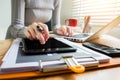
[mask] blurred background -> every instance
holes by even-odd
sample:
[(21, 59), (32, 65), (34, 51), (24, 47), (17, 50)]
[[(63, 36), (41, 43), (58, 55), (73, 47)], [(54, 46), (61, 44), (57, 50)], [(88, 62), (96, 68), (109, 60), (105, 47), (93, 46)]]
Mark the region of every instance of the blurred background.
[[(85, 16), (91, 16), (90, 23), (91, 28), (91, 32), (95, 32), (112, 20), (118, 16), (120, 15), (120, 0), (62, 0), (61, 17), (61, 24), (63, 25), (65, 24), (65, 20), (68, 19), (69, 19), (73, 18), (78, 19), (78, 27), (81, 27), (83, 23), (83, 20)], [(0, 0), (0, 40), (4, 40), (5, 38), (6, 33), (7, 29), (11, 22), (11, 0)], [(117, 27), (111, 30), (108, 34), (112, 35), (118, 38), (120, 38), (120, 32), (119, 34), (120, 28), (119, 24)]]

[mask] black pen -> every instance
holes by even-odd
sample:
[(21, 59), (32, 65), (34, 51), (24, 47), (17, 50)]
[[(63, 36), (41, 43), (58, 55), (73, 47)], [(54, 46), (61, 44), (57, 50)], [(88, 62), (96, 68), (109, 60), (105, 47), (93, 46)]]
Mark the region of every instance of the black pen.
[(41, 32), (42, 34), (44, 32), (43, 28), (41, 26), (37, 25), (37, 30)]

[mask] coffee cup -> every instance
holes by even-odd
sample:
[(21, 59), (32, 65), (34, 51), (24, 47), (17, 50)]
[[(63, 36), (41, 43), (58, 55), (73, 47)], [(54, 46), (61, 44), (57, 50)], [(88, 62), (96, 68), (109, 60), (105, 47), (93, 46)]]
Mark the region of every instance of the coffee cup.
[(74, 27), (78, 26), (78, 20), (76, 19), (66, 19), (65, 21), (65, 25)]

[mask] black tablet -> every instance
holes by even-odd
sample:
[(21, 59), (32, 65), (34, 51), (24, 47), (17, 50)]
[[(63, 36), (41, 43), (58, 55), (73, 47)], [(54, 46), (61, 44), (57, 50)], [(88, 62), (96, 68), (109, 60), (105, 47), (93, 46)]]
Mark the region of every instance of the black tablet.
[(23, 46), (23, 50), (25, 54), (34, 54), (32, 55), (36, 54), (49, 53), (58, 53), (71, 52), (75, 52), (76, 50), (76, 49), (69, 45), (64, 43), (63, 42), (58, 40), (54, 38), (49, 38), (47, 42), (43, 45), (44, 44), (39, 44), (41, 43), (37, 40), (31, 40), (24, 38), (22, 40)]

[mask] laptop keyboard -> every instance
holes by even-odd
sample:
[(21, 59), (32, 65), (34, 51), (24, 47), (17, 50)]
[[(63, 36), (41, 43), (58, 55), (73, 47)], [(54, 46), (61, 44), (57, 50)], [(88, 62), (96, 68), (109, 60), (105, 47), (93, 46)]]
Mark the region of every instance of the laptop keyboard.
[(74, 38), (84, 38), (90, 36), (89, 34), (80, 34), (76, 35), (73, 35)]
[(94, 50), (102, 53), (103, 54), (105, 54), (112, 57), (120, 57), (120, 49), (115, 48), (103, 45), (91, 43), (89, 42), (84, 42), (86, 43), (82, 43), (84, 44), (82, 45), (86, 47)]
[(85, 39), (89, 37), (91, 34), (85, 33), (81, 33), (83, 34), (78, 34), (74, 35), (71, 37), (65, 37), (65, 39), (75, 42), (81, 42)]

